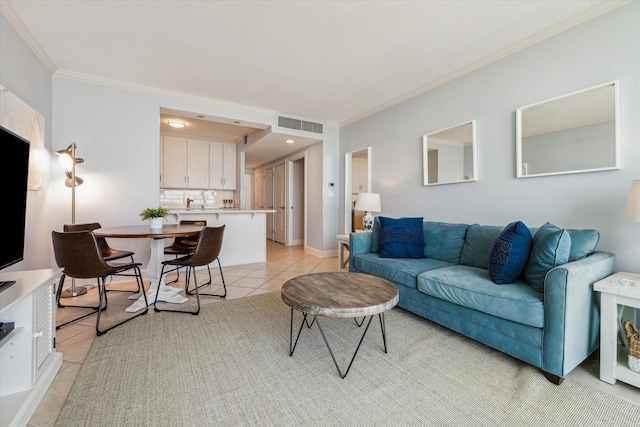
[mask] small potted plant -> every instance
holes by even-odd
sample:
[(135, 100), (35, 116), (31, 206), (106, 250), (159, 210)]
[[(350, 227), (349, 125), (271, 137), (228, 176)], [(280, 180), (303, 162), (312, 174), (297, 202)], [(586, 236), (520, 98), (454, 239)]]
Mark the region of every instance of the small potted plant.
[(169, 210), (163, 207), (156, 208), (147, 208), (143, 210), (140, 214), (141, 220), (150, 220), (150, 229), (161, 229), (164, 217), (169, 214)]

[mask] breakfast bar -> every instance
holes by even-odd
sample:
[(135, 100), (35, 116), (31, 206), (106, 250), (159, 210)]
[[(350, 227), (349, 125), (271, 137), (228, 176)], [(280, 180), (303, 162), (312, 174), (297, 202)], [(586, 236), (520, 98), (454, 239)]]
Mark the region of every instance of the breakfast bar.
[(249, 210), (229, 208), (215, 209), (176, 209), (170, 210), (170, 214), (167, 218), (168, 223), (178, 223), (182, 220), (207, 220), (207, 226), (215, 226), (226, 225), (224, 238), (219, 260), (223, 266), (266, 262), (266, 221), (267, 213), (274, 213), (274, 210)]

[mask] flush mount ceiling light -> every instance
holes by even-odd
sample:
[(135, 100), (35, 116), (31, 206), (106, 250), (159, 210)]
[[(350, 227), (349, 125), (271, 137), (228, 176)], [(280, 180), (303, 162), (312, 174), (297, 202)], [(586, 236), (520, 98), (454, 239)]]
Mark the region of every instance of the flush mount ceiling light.
[(178, 120), (170, 119), (166, 121), (169, 125), (175, 128), (183, 128), (187, 126), (186, 122)]
[(285, 141), (287, 142), (285, 143), (289, 144), (293, 144), (296, 142), (292, 139), (289, 139)]

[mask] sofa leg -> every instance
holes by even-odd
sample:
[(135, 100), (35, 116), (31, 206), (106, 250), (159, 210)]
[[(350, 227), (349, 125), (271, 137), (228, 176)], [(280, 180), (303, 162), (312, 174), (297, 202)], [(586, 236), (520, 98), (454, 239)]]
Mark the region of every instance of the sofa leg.
[(563, 382), (564, 378), (542, 371), (547, 380), (551, 382), (556, 385), (560, 385)]

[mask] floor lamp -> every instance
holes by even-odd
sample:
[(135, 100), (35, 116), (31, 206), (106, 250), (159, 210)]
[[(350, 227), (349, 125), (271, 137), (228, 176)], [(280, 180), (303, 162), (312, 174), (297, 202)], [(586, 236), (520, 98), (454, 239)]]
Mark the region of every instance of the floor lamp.
[[(65, 181), (65, 186), (71, 188), (72, 219), (71, 223), (75, 225), (75, 188), (84, 182), (82, 178), (76, 176), (75, 172), (76, 164), (84, 162), (84, 159), (75, 157), (75, 153), (76, 147), (75, 143), (71, 143), (66, 149), (57, 151), (59, 163), (65, 171), (66, 178)], [(72, 279), (72, 287), (64, 290), (61, 294), (62, 298), (74, 297), (85, 294), (87, 291), (87, 287), (76, 287), (75, 283), (75, 279)]]

